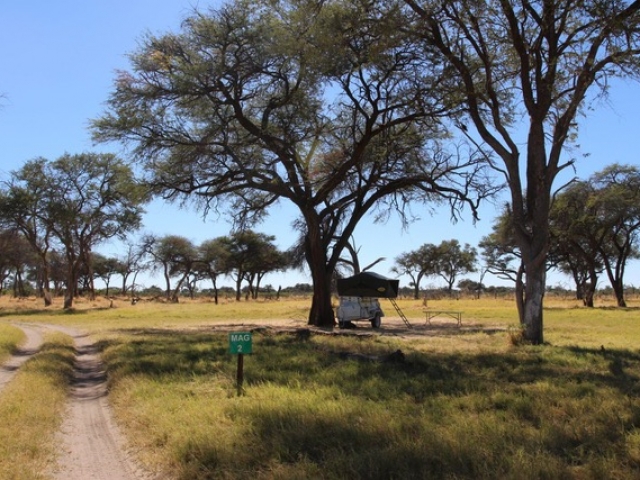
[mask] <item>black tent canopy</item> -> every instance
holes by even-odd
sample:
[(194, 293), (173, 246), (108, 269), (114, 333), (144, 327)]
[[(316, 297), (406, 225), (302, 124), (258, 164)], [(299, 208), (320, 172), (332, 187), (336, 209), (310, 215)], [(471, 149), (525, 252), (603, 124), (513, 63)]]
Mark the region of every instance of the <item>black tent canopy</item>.
[(386, 298), (394, 298), (398, 297), (399, 280), (392, 280), (373, 272), (364, 272), (353, 276), (337, 280), (338, 295), (343, 296), (371, 297)]

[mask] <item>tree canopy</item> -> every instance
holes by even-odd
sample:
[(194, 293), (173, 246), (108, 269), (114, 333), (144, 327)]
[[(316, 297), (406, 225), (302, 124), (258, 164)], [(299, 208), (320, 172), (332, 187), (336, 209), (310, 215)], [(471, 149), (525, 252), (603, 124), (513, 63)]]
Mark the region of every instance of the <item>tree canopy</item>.
[(145, 191), (135, 180), (131, 168), (113, 154), (100, 154), (86, 153), (75, 155), (66, 154), (54, 161), (39, 158), (27, 162), (18, 170), (11, 173), (11, 177), (0, 194), (0, 217), (4, 223), (19, 229), (39, 256), (45, 273), (43, 280), (44, 289), (48, 289), (49, 277), (49, 257), (52, 247), (57, 246), (63, 252), (67, 268), (65, 308), (72, 307), (81, 268), (86, 267), (89, 271), (89, 278), (93, 277), (91, 270), (91, 254), (94, 247), (111, 238), (122, 238), (140, 226), (144, 203), (147, 199)]
[(491, 192), (491, 185), (482, 171), (483, 163), (474, 150), (447, 149), (446, 132), (440, 119), (458, 106), (453, 96), (442, 93), (443, 72), (438, 61), (416, 49), (397, 3), (360, 1), (318, 2), (307, 0), (273, 1), (238, 1), (216, 10), (195, 13), (184, 21), (181, 31), (159, 36), (147, 35), (131, 58), (131, 71), (119, 73), (106, 113), (92, 124), (97, 140), (129, 142), (147, 174), (147, 181), (156, 193), (170, 199), (192, 198), (205, 212), (226, 206), (239, 227), (248, 226), (267, 215), (269, 207), (280, 201), (292, 202), (300, 214), (294, 226), (303, 237), (305, 258), (315, 285), (309, 323), (332, 327), (334, 319), (330, 296), (330, 281), (342, 252), (363, 216), (373, 212), (375, 220), (383, 220), (395, 210), (406, 223), (414, 217), (409, 205), (449, 201), (455, 216), (466, 203), (473, 211), (479, 199)]

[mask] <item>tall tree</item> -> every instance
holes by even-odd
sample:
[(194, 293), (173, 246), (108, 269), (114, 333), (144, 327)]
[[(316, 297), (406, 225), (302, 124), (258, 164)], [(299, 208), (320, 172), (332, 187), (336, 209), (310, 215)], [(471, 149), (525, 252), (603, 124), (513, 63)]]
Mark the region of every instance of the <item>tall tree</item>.
[[(465, 104), (464, 113), (457, 119), (462, 132), (484, 143), (502, 161), (491, 165), (504, 175), (509, 187), (515, 237), (521, 253), (525, 276), (524, 301), (521, 317), (525, 339), (534, 344), (543, 343), (543, 302), (547, 254), (549, 247), (549, 214), (554, 183), (559, 173), (573, 162), (563, 157), (564, 148), (576, 132), (576, 118), (583, 108), (589, 92), (600, 89), (605, 92), (612, 76), (638, 75), (640, 1), (560, 0), (490, 0), (483, 2), (460, 0), (437, 2), (426, 0), (404, 0), (411, 15), (405, 24), (413, 26), (426, 55), (431, 57), (435, 49), (440, 55), (440, 63), (450, 79), (452, 95), (462, 95)], [(520, 152), (522, 131), (526, 136), (525, 153)], [(466, 123), (475, 128), (476, 135), (472, 135)]]
[(68, 269), (66, 286), (67, 290), (64, 305), (66, 309), (72, 307), (79, 274), (82, 267), (87, 267), (89, 279), (93, 278), (91, 259), (92, 250), (97, 245), (113, 237), (123, 239), (126, 235), (140, 226), (143, 209), (141, 205), (146, 201), (144, 191), (134, 179), (132, 170), (118, 158), (111, 154), (96, 154), (86, 153), (77, 155), (64, 155), (55, 161), (46, 164), (43, 172), (49, 187), (42, 201), (46, 204), (47, 220), (55, 237), (63, 247), (67, 262)]
[(62, 247), (67, 268), (65, 308), (72, 308), (80, 272), (83, 267), (88, 270), (88, 278), (92, 279), (91, 254), (95, 246), (113, 237), (122, 238), (129, 232), (139, 227), (141, 221), (142, 205), (146, 200), (144, 190), (135, 182), (132, 170), (114, 155), (86, 153), (77, 155), (66, 154), (53, 162), (41, 158), (27, 162), (19, 171), (12, 173), (12, 179), (3, 204), (10, 207), (10, 215), (5, 217), (13, 220), (16, 226), (22, 229), (32, 244), (36, 246), (46, 266), (50, 245), (53, 239)]
[(441, 68), (429, 58), (419, 57), (402, 32), (403, 21), (395, 5), (349, 0), (342, 2), (318, 2), (314, 0), (240, 0), (219, 9), (193, 15), (184, 22), (180, 33), (146, 37), (139, 51), (131, 55), (132, 71), (120, 73), (106, 114), (92, 124), (97, 140), (129, 142), (148, 175), (148, 182), (165, 198), (193, 197), (205, 211), (227, 204), (242, 229), (263, 217), (270, 206), (279, 201), (290, 202), (298, 208), (299, 218), (294, 224), (303, 236), (305, 258), (315, 285), (308, 323), (323, 326), (334, 326), (330, 286), (333, 273), (349, 238), (362, 218), (373, 211), (381, 221), (395, 210), (405, 222), (413, 218), (408, 206), (414, 202), (450, 201), (455, 215), (465, 203), (473, 208), (488, 186), (473, 153), (446, 152), (438, 141), (444, 134), (439, 118), (452, 107), (440, 94)]
[(0, 193), (0, 221), (6, 229), (18, 229), (37, 254), (40, 261), (39, 278), (37, 284), (37, 290), (42, 296), (45, 306), (51, 305), (50, 280), (51, 269), (49, 259), (49, 255), (52, 249), (52, 225), (47, 220), (46, 204), (40, 200), (47, 194), (49, 188), (46, 177), (42, 173), (48, 160), (39, 158), (26, 163), (20, 170), (11, 173), (10, 178), (3, 183), (3, 187)]

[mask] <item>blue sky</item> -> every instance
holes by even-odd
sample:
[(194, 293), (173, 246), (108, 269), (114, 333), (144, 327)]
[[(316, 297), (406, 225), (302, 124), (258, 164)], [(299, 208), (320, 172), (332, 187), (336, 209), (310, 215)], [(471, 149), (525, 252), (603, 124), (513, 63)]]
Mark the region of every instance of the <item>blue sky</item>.
[[(177, 0), (22, 0), (0, 2), (0, 148), (0, 178), (4, 179), (10, 171), (18, 169), (27, 160), (40, 156), (53, 160), (66, 152), (109, 151), (121, 154), (118, 146), (93, 145), (87, 127), (90, 119), (98, 117), (104, 110), (104, 103), (111, 92), (116, 69), (128, 69), (127, 54), (135, 51), (139, 41), (146, 32), (157, 33), (179, 30), (181, 20), (197, 7), (203, 9), (215, 3)], [(595, 102), (586, 119), (580, 119), (579, 146), (570, 154), (578, 159), (576, 176), (584, 178), (612, 163), (640, 164), (637, 142), (639, 133), (640, 83), (618, 81), (613, 84), (608, 102)], [(389, 271), (396, 256), (426, 243), (436, 244), (454, 238), (474, 246), (488, 233), (500, 207), (486, 205), (482, 208), (480, 221), (474, 225), (468, 211), (461, 222), (452, 225), (446, 208), (434, 216), (424, 211), (421, 219), (403, 233), (395, 219), (383, 225), (374, 225), (371, 218), (366, 218), (356, 233), (355, 242), (360, 248), (361, 265), (365, 265), (379, 257), (387, 258), (373, 270), (385, 275), (393, 276)], [(197, 244), (204, 240), (227, 234), (231, 226), (222, 217), (203, 220), (200, 213), (155, 201), (147, 210), (143, 231), (159, 235), (174, 234), (183, 235)], [(265, 223), (255, 229), (276, 236), (278, 247), (288, 248), (296, 236), (289, 225), (296, 211), (286, 204), (275, 209)], [(264, 283), (283, 287), (310, 280), (305, 273), (289, 272), (265, 277)], [(640, 269), (637, 261), (628, 266), (626, 284), (640, 285)], [(573, 287), (567, 277), (552, 274), (548, 284)], [(116, 244), (102, 246), (101, 252), (111, 255), (120, 254)], [(500, 280), (487, 276), (485, 284), (500, 284)], [(149, 285), (161, 281), (146, 277), (142, 282)], [(424, 284), (441, 285), (437, 279), (428, 279)], [(477, 273), (467, 276), (477, 281)], [(603, 276), (601, 286), (608, 284)], [(401, 285), (409, 281), (401, 278)]]

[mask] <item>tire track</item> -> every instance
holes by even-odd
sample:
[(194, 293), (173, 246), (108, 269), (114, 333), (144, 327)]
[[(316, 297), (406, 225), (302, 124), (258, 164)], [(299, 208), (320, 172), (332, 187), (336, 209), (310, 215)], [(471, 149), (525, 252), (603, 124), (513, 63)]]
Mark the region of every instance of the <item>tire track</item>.
[(108, 403), (107, 378), (105, 365), (100, 359), (97, 347), (87, 335), (73, 329), (50, 326), (57, 330), (70, 335), (74, 338), (76, 354), (68, 411), (58, 436), (60, 452), (57, 465), (52, 473), (54, 478), (62, 480), (127, 480), (150, 479), (150, 475), (137, 465), (124, 449), (124, 439), (115, 423)]

